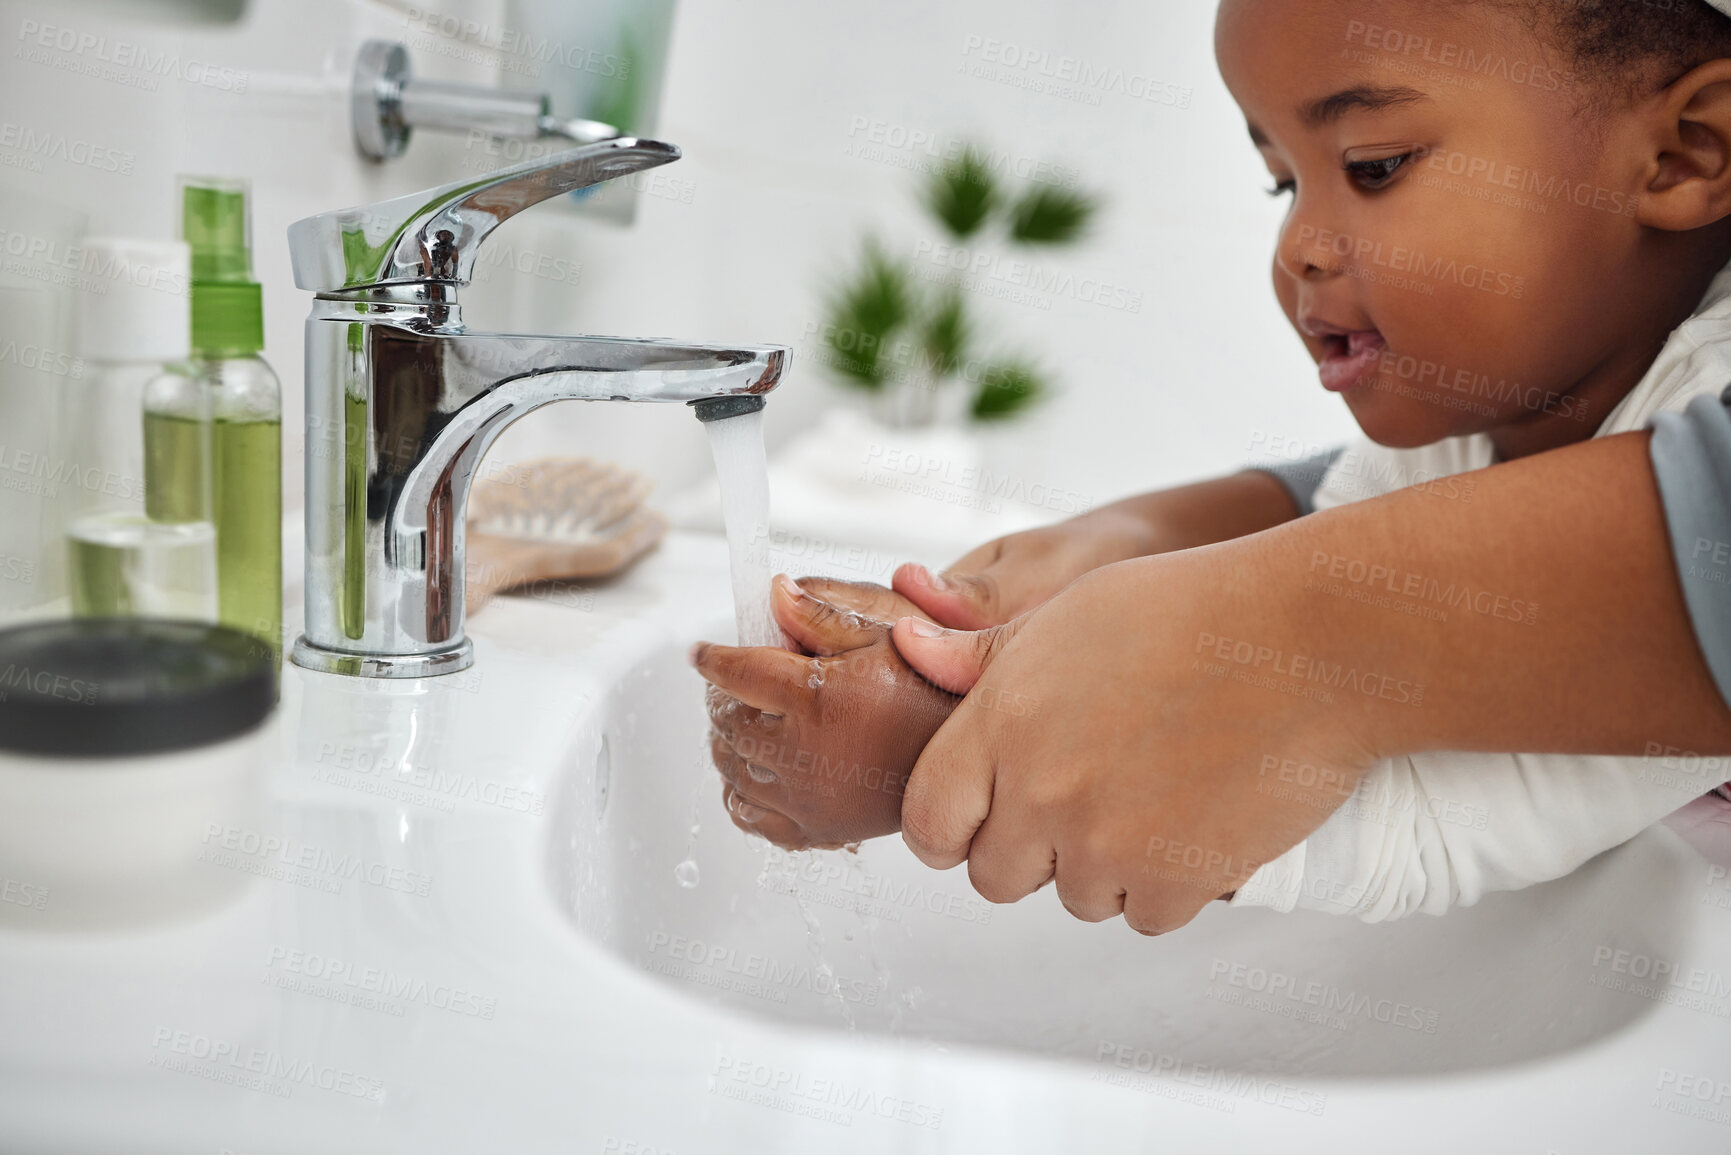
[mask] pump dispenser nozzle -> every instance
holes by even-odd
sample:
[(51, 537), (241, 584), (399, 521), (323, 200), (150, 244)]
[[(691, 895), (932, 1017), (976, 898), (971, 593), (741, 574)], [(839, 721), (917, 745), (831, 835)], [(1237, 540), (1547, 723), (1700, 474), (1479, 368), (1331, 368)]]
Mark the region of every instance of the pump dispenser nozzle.
[(196, 356), (211, 358), (250, 356), (263, 348), (262, 290), (252, 278), (250, 256), (250, 220), (247, 183), (242, 179), (215, 177), (182, 177), (181, 182), (182, 217), (181, 236), (191, 247), (192, 303), (192, 347)]

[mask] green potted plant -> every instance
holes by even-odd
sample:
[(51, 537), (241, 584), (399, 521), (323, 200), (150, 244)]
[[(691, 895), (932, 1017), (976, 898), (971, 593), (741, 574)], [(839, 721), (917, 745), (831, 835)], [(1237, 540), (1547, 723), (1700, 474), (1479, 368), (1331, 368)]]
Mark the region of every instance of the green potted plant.
[[(932, 270), (890, 252), (877, 237), (866, 237), (858, 264), (829, 291), (823, 335), (830, 369), (838, 382), (871, 394), (877, 419), (894, 428), (930, 426), (939, 416), (941, 393), (966, 390), (965, 414), (974, 422), (997, 422), (1022, 413), (1051, 391), (1051, 382), (1033, 355), (984, 349), (980, 324), (975, 320), (965, 272), (941, 262)], [(952, 246), (978, 252), (993, 243), (1012, 249), (1071, 245), (1085, 232), (1098, 206), (1087, 192), (1047, 183), (1028, 183), (1018, 190), (1007, 188), (982, 151), (969, 146), (928, 177), (920, 201)]]

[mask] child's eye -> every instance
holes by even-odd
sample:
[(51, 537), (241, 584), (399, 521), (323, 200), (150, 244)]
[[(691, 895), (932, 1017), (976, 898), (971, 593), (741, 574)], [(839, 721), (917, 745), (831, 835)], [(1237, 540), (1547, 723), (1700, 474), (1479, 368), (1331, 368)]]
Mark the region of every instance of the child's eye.
[(1363, 190), (1375, 191), (1385, 187), (1398, 171), (1412, 158), (1413, 154), (1409, 153), (1372, 160), (1347, 162), (1344, 167), (1351, 180)]
[(1296, 180), (1288, 179), (1278, 182), (1272, 187), (1264, 191), (1271, 197), (1277, 197), (1293, 193), (1296, 187)]

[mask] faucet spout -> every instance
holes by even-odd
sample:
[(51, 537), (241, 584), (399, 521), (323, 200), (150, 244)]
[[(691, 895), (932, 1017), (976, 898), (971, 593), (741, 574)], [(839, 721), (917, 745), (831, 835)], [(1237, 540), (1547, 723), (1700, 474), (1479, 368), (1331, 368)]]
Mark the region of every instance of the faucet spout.
[[(784, 375), (788, 351), (780, 346), (712, 346), (663, 340), (471, 332), (462, 325), (456, 292), (473, 266), (473, 248), (496, 221), (538, 198), (677, 156), (677, 149), (654, 142), (622, 140), (578, 149), (493, 175), (516, 199), (494, 195), (485, 181), (450, 186), (379, 206), (310, 218), (290, 228), (298, 281), (318, 292), (306, 331), (306, 628), (292, 651), (297, 664), (321, 671), (380, 677), (417, 677), (466, 669), (474, 655), (464, 631), (464, 517), (471, 483), (485, 453), (505, 427), (542, 405), (566, 400), (689, 403), (703, 420), (757, 407)], [(429, 250), (399, 226), (382, 243), (352, 244), (351, 232), (412, 202), (413, 229), (446, 248), (416, 265)], [(327, 242), (347, 253), (319, 250)]]

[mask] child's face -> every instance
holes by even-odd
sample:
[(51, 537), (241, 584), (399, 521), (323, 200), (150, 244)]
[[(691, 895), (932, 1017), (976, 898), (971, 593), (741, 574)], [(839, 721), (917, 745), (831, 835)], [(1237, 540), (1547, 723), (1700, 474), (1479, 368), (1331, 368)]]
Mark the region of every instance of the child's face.
[(1582, 114), (1583, 83), (1563, 53), (1495, 5), (1379, 0), (1222, 0), (1215, 38), (1220, 70), (1277, 185), (1290, 185), (1291, 204), (1278, 238), (1272, 274), (1278, 299), (1316, 361), (1325, 387), (1340, 392), (1364, 431), (1379, 443), (1404, 448), (1481, 430), (1515, 431), (1515, 441), (1561, 442), (1587, 437), (1610, 408), (1589, 381), (1627, 352), (1627, 282), (1623, 277), (1642, 238), (1633, 214), (1643, 170), (1614, 113), (1594, 119)]

